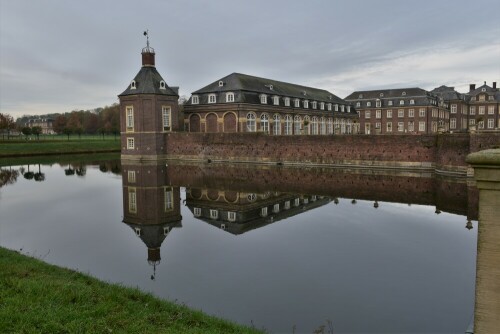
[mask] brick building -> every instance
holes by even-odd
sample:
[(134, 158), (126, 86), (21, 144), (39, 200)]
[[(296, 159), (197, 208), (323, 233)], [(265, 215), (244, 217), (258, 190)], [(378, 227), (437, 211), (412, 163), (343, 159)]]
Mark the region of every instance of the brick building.
[(355, 91), (344, 99), (354, 106), (359, 114), (360, 132), (364, 134), (401, 134), (408, 133), (423, 134), (436, 133), (441, 124), (444, 130), (448, 130), (449, 124), (449, 113), (448, 104), (440, 97), (420, 88), (402, 88), (398, 89), (391, 89), (367, 91)]
[(237, 73), (233, 73), (194, 92), (184, 107), (185, 118), (184, 123), (185, 131), (194, 132), (262, 132), (274, 135), (295, 135), (306, 134), (319, 135), (356, 133), (358, 129), (358, 116), (349, 103), (325, 90), (292, 84), (284, 82)]
[(31, 119), (27, 122), (25, 124), (26, 127), (30, 127), (31, 128), (36, 127), (40, 127), (42, 130), (42, 134), (55, 134), (55, 132), (53, 129), (53, 122), (54, 120), (50, 118), (39, 118), (37, 119)]
[(469, 126), (476, 125), (478, 130), (489, 130), (498, 129), (500, 126), (500, 119), (499, 115), (500, 111), (500, 90), (496, 86), (496, 82), (493, 82), (493, 87), (488, 86), (485, 81), (482, 86), (476, 88), (474, 84), (470, 84), (470, 89), (467, 95), (469, 99), (468, 103), (469, 115)]
[(443, 85), (434, 89), (430, 93), (435, 95), (447, 102), (450, 108), (449, 130), (452, 132), (461, 131), (467, 131), (469, 122), (468, 119), (468, 105), (469, 97), (465, 94), (460, 93), (455, 90), (454, 87), (450, 87)]

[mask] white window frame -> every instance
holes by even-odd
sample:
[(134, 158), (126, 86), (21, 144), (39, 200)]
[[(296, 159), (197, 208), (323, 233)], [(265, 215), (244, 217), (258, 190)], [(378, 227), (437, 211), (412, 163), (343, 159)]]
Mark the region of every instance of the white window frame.
[(267, 210), (268, 208), (267, 207), (263, 207), (262, 209), (261, 207), (261, 215), (262, 217), (266, 217), (268, 214), (268, 210)]
[(288, 107), (290, 106), (290, 99), (289, 97), (285, 97), (284, 100), (284, 105)]
[(379, 108), (381, 107), (381, 102), (382, 101), (378, 100), (376, 102), (376, 107)]
[(324, 110), (325, 108), (325, 103), (324, 102), (320, 102), (320, 110)]
[(332, 111), (332, 104), (330, 103), (327, 104), (327, 109), (328, 111)]
[(381, 119), (381, 110), (376, 110), (376, 119)]
[(256, 117), (254, 113), (247, 113), (246, 118), (246, 124), (247, 132), (255, 132), (256, 130)]
[(214, 209), (210, 209), (210, 219), (218, 219), (219, 212), (217, 211), (219, 210)]
[(165, 212), (172, 211), (174, 208), (174, 203), (173, 198), (174, 198), (173, 194), (173, 190), (172, 187), (164, 187), (164, 210)]
[(308, 109), (309, 107), (309, 101), (308, 100), (304, 100), (303, 103), (303, 108)]
[(208, 103), (216, 103), (216, 95), (214, 94), (209, 94), (208, 97)]
[(371, 107), (371, 102), (369, 101), (367, 101), (366, 104), (367, 107)]
[(228, 212), (227, 213), (228, 221), (231, 222), (237, 221), (236, 220), (236, 212), (230, 211)]
[(193, 95), (191, 100), (191, 104), (199, 104), (199, 96), (197, 95)]
[(404, 105), (404, 100), (400, 100), (399, 105)]
[(479, 106), (478, 109), (478, 115), (484, 115), (485, 113), (485, 108), (486, 110), (485, 106)]
[(200, 217), (202, 213), (201, 208), (194, 207), (196, 208), (193, 209), (193, 213), (195, 217)]
[(167, 106), (162, 106), (162, 126), (163, 132), (168, 132), (172, 130), (172, 128), (171, 107)]
[(134, 130), (134, 110), (133, 106), (126, 106), (126, 128), (127, 132), (133, 132)]
[(312, 101), (312, 109), (317, 109), (317, 102), (316, 101)]
[(233, 92), (229, 92), (227, 93), (226, 94), (226, 102), (229, 103), (234, 102), (234, 94)]
[(273, 135), (281, 135), (281, 116), (278, 114), (274, 114), (273, 117)]
[(415, 113), (414, 115), (414, 109), (409, 109), (408, 112), (408, 117), (414, 117)]
[(262, 113), (260, 117), (260, 131), (264, 132), (265, 133), (269, 134), (269, 117), (267, 113)]
[(279, 96), (273, 96), (273, 104), (275, 105), (279, 105)]
[(131, 171), (129, 170), (127, 174), (128, 174), (128, 182), (131, 183), (135, 183), (136, 181), (136, 175), (135, 171)]
[(451, 118), (450, 121), (450, 129), (456, 129), (456, 118)]
[(393, 101), (391, 100), (388, 101), (388, 106), (392, 106), (393, 105)]
[(292, 135), (293, 127), (293, 121), (292, 116), (288, 115), (285, 115), (284, 128), (284, 134), (287, 135)]
[(295, 116), (294, 117), (294, 134), (297, 135), (301, 134), (302, 122), (301, 116), (297, 115)]
[(403, 118), (404, 116), (404, 109), (398, 109), (398, 118)]
[(404, 132), (404, 122), (398, 122), (398, 132)]
[(136, 188), (134, 187), (129, 187), (128, 190), (128, 201), (129, 199), (128, 208), (130, 213), (137, 213), (137, 197)]
[(260, 97), (260, 103), (263, 104), (267, 104), (267, 95), (265, 94), (261, 94)]
[(420, 108), (419, 111), (419, 117), (425, 117), (426, 112), (425, 108)]
[(494, 115), (494, 108), (496, 107), (492, 106), (488, 106), (488, 115)]
[(489, 118), (488, 121), (487, 125), (488, 129), (493, 129), (494, 127), (494, 121), (496, 121), (492, 118)]
[(295, 109), (296, 108), (300, 108), (300, 100), (299, 99), (295, 99), (294, 102)]
[(415, 102), (412, 98), (410, 101), (410, 105), (414, 105), (415, 103)]
[(451, 107), (450, 112), (453, 114), (457, 113), (457, 106), (456, 104), (452, 104)]
[(128, 150), (132, 150), (135, 149), (135, 139), (132, 137), (127, 137), (127, 148)]
[(392, 132), (392, 122), (387, 122), (386, 125), (386, 132)]
[(371, 114), (370, 110), (366, 110), (365, 113), (365, 119), (370, 119), (371, 118)]
[(393, 113), (392, 110), (387, 110), (386, 113), (386, 118), (392, 118)]
[(425, 132), (426, 130), (426, 122), (424, 121), (419, 121), (419, 132)]

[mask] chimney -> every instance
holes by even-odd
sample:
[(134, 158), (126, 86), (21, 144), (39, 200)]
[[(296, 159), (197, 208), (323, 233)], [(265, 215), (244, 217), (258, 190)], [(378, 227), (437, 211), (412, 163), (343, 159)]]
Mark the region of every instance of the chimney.
[(470, 84), (470, 91), (476, 90), (475, 89), (475, 84)]
[(493, 82), (493, 89), (494, 89), (498, 88), (496, 86), (497, 82)]

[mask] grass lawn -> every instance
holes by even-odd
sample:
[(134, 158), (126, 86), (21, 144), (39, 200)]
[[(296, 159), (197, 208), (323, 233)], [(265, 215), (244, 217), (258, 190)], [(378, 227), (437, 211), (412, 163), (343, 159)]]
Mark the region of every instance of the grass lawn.
[(86, 153), (109, 152), (120, 152), (120, 142), (119, 137), (105, 137), (104, 141), (101, 136), (82, 136), (81, 139), (75, 136), (67, 140), (67, 137), (55, 136), (46, 136), (38, 140), (26, 140), (22, 139), (10, 140), (0, 140), (0, 158), (5, 157), (13, 157), (39, 155), (67, 154), (70, 153)]
[(0, 247), (0, 333), (177, 333), (260, 333), (255, 329), (244, 327), (206, 315), (199, 311), (194, 311), (186, 307), (158, 299), (149, 294), (143, 293), (138, 290), (102, 282), (86, 275), (47, 264), (43, 262)]

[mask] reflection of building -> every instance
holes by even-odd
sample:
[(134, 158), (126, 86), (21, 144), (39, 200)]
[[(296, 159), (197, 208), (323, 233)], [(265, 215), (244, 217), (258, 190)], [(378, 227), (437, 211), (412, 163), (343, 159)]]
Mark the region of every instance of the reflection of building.
[(319, 135), (353, 133), (357, 132), (357, 114), (346, 101), (325, 90), (237, 73), (233, 73), (193, 93), (191, 97), (185, 105), (185, 130), (191, 132), (262, 132), (277, 135), (287, 135), (314, 134)]
[(136, 234), (146, 244), (148, 251), (148, 262), (155, 267), (161, 261), (160, 248), (166, 237), (170, 233), (173, 228), (182, 227), (181, 223), (182, 217), (180, 213), (180, 192), (179, 187), (174, 187), (167, 185), (165, 165), (161, 165), (122, 164), (123, 202), (123, 222), (130, 226)]
[(222, 191), (211, 189), (197, 189), (191, 188), (186, 191), (186, 204), (193, 213), (194, 216), (212, 225), (227, 231), (235, 235), (244, 233), (249, 231), (304, 212), (328, 203), (332, 200), (326, 197), (310, 195), (311, 196), (286, 194), (276, 192), (256, 193), (232, 191)]

